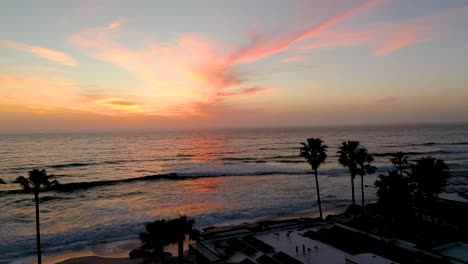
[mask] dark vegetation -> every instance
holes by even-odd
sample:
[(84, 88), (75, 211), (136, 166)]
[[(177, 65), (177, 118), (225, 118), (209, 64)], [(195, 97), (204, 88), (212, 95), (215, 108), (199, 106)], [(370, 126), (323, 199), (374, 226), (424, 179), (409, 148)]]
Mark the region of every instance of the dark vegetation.
[[(394, 169), (379, 175), (374, 185), (377, 189), (378, 203), (365, 205), (363, 179), (365, 175), (376, 173), (376, 167), (372, 165), (374, 160), (371, 154), (357, 141), (346, 141), (341, 144), (338, 149), (339, 156), (338, 160), (339, 164), (348, 169), (351, 177), (351, 195), (352, 203), (344, 215), (344, 219), (337, 220), (351, 226), (383, 237), (395, 237), (415, 243), (421, 247), (425, 248), (455, 240), (466, 241), (468, 231), (463, 222), (468, 220), (467, 214), (468, 205), (460, 202), (438, 199), (438, 194), (442, 192), (450, 175), (448, 167), (444, 161), (429, 156), (418, 159), (412, 159), (406, 154), (402, 152), (392, 153), (389, 161), (394, 165)], [(317, 151), (310, 147), (310, 143), (317, 142), (324, 143), (319, 139), (311, 138), (301, 149), (300, 156), (305, 157), (310, 164), (317, 156)], [(361, 206), (356, 205), (354, 180), (357, 175), (361, 177)], [(319, 180), (316, 181), (319, 211), (321, 211), (321, 202), (319, 198)], [(319, 165), (326, 160), (322, 160)]]
[(179, 216), (181, 217), (170, 220), (158, 220), (146, 224), (145, 228), (146, 232), (140, 234), (141, 247), (130, 252), (129, 255), (130, 259), (143, 258), (145, 262), (143, 263), (151, 263), (158, 260), (161, 263), (166, 263), (166, 257), (172, 255), (164, 250), (165, 247), (172, 244), (178, 244), (178, 254), (177, 263), (181, 264), (184, 263), (183, 253), (184, 251), (184, 242), (187, 237), (191, 240), (196, 240), (199, 235), (199, 231), (193, 228), (195, 221), (192, 219), (188, 219), (187, 216)]

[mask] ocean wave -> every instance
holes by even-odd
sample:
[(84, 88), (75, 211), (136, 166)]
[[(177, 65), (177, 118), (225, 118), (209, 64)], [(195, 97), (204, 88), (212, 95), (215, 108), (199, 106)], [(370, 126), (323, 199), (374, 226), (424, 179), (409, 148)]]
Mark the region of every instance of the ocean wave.
[(252, 161), (256, 160), (256, 158), (246, 157), (224, 157), (220, 158), (220, 160), (227, 161)]
[[(149, 181), (165, 179), (169, 179), (173, 180), (180, 179), (177, 174), (173, 173), (169, 173), (167, 174), (161, 174), (151, 175), (139, 177), (120, 179), (110, 180), (94, 181), (86, 182), (77, 182), (65, 183), (54, 186), (50, 191), (65, 192), (70, 192), (80, 190), (88, 189), (101, 186), (106, 186), (118, 184), (123, 183), (127, 183), (139, 181)], [(5, 191), (0, 191), (0, 195), (5, 194), (13, 194), (22, 193), (22, 190), (7, 190)]]
[[(63, 183), (54, 187), (51, 191), (62, 192), (70, 192), (98, 187), (105, 186), (143, 181), (172, 180), (188, 180), (197, 178), (218, 177), (245, 176), (259, 176), (288, 175), (295, 176), (312, 174), (311, 169), (293, 169), (289, 168), (281, 169), (276, 168), (271, 170), (266, 169), (264, 170), (238, 171), (211, 171), (189, 172), (158, 174), (136, 177), (120, 179), (107, 180), (83, 182), (77, 182)], [(333, 169), (324, 169), (320, 172), (322, 176), (335, 177), (348, 175), (346, 169), (342, 168), (337, 168)], [(6, 190), (0, 191), (0, 195), (15, 194), (22, 193), (22, 190)], [(285, 160), (279, 160), (275, 162), (292, 163), (303, 163), (303, 161)], [(383, 171), (388, 167), (383, 167), (378, 170)], [(51, 197), (51, 199), (61, 199), (59, 198), (55, 198)]]
[(428, 142), (422, 143), (410, 144), (410, 146), (427, 146), (444, 145), (468, 145), (468, 141), (460, 141), (458, 142)]
[(290, 158), (297, 159), (301, 158), (302, 159), (299, 155), (278, 155), (276, 156), (266, 157), (263, 159), (288, 159)]
[[(172, 161), (176, 159), (170, 158), (155, 158), (153, 159), (148, 159), (126, 160), (113, 160), (97, 162), (85, 162), (87, 163), (80, 162), (66, 163), (60, 164), (56, 164), (41, 166), (39, 167), (57, 169), (79, 167), (95, 166), (104, 165), (122, 164), (131, 163), (148, 162), (161, 161)], [(31, 170), (36, 168), (39, 166), (31, 166), (29, 167), (21, 167), (11, 168), (8, 170), (13, 171), (20, 171)], [(183, 157), (187, 157), (189, 156), (185, 156)]]
[[(453, 154), (457, 154), (468, 153), (465, 151), (456, 151), (438, 150), (434, 150), (436, 151), (418, 152), (416, 151), (404, 152), (404, 154), (410, 156), (429, 155)], [(381, 153), (372, 153), (373, 156), (380, 157), (392, 156), (395, 152), (385, 152)]]
[(298, 150), (301, 148), (299, 147), (262, 147), (258, 149), (261, 150), (289, 150), (293, 149)]
[(193, 157), (196, 155), (192, 154), (177, 154), (176, 157)]
[[(213, 177), (245, 176), (257, 176), (280, 175), (305, 175), (313, 173), (309, 170), (288, 170), (264, 170), (240, 172), (236, 171), (232, 172), (221, 172), (217, 171), (211, 172), (194, 172), (158, 174), (138, 177), (110, 180), (64, 183), (56, 186), (50, 191), (65, 192), (71, 192), (80, 190), (84, 190), (96, 187), (116, 185), (117, 184), (129, 183), (143, 181), (170, 180), (187, 180), (196, 178)], [(341, 175), (344, 170), (342, 169), (332, 169), (328, 170), (323, 170), (322, 173), (328, 176), (334, 176)], [(0, 195), (24, 193), (22, 190), (6, 190), (0, 191)]]
[(274, 156), (271, 156), (258, 158), (250, 157), (224, 157), (220, 158), (220, 160), (225, 161), (237, 161), (245, 163), (259, 163), (272, 162), (289, 163), (300, 163), (304, 162), (299, 155), (278, 155)]

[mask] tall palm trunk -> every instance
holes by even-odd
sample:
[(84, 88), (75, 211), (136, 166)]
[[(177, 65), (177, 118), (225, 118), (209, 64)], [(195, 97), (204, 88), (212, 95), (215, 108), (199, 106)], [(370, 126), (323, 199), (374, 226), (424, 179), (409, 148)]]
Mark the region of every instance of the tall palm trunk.
[(159, 249), (160, 262), (161, 264), (165, 264), (166, 262), (166, 257), (164, 249), (164, 247), (161, 247), (160, 251)]
[(184, 255), (183, 257), (184, 251), (184, 246), (185, 234), (184, 237), (179, 237), (178, 244), (178, 264), (183, 264), (184, 262)]
[(320, 219), (323, 219), (321, 203), (320, 196), (319, 186), (318, 179), (318, 174), (316, 169), (314, 170), (315, 176), (315, 180), (317, 193), (317, 197), (318, 205), (319, 209)]
[(351, 174), (351, 179), (352, 195), (352, 203), (354, 207), (355, 204), (355, 198), (354, 185), (354, 181), (355, 175), (353, 174)]
[(362, 196), (361, 198), (362, 202), (362, 209), (363, 213), (365, 210), (365, 206), (364, 193), (364, 185), (363, 178), (363, 174), (359, 175), (361, 176), (361, 186), (362, 194), (361, 192)]
[(39, 213), (39, 193), (35, 192), (34, 194), (35, 198), (36, 216), (36, 236), (37, 248), (38, 264), (41, 264), (41, 247), (40, 236), (40, 232)]

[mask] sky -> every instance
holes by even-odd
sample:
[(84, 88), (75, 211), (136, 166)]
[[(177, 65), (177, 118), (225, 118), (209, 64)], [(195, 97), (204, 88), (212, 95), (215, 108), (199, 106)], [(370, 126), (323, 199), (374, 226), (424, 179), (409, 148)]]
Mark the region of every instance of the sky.
[(314, 0), (292, 1), (275, 0), (147, 1), (68, 1), (18, 1), (2, 1), (0, 12), (0, 132), (186, 129), (236, 127), (358, 125), (375, 124), (468, 122), (468, 0), (441, 1), (437, 0)]

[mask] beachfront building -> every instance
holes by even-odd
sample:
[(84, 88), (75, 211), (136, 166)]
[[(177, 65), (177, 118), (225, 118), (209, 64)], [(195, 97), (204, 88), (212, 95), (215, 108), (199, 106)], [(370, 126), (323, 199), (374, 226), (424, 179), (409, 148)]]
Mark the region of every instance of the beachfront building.
[(371, 263), (384, 264), (398, 263), (394, 261), (370, 252), (353, 255), (339, 248), (323, 242), (319, 240), (310, 238), (307, 234), (309, 232), (316, 232), (323, 228), (326, 228), (331, 223), (325, 223), (295, 220), (285, 222), (265, 224), (261, 224), (253, 228), (242, 228), (234, 230), (227, 230), (211, 232), (203, 237), (201, 241), (191, 245), (189, 249), (189, 259), (194, 263), (200, 264), (207, 263), (231, 263), (254, 264), (283, 264), (320, 263), (346, 263), (353, 264), (370, 263), (369, 260), (374, 261)]
[(411, 263), (451, 263), (455, 264), (462, 263), (468, 263), (468, 245), (463, 243), (453, 243), (430, 250), (424, 250), (409, 242), (393, 238), (384, 238), (344, 225), (330, 221), (326, 222), (307, 219), (295, 219), (287, 221), (259, 223), (252, 225), (246, 225), (225, 229), (213, 229), (204, 233), (200, 241), (189, 246), (189, 260), (193, 263), (199, 264), (210, 263), (273, 264), (298, 264), (303, 263), (308, 264), (317, 263), (330, 264), (334, 263), (353, 264), (373, 263), (380, 264)]

